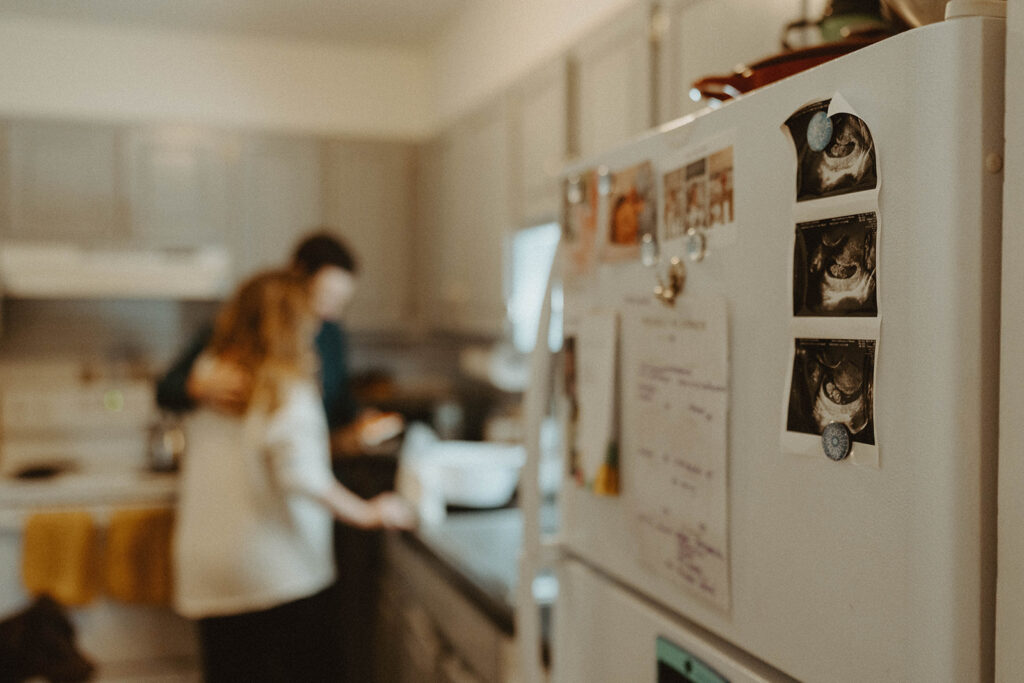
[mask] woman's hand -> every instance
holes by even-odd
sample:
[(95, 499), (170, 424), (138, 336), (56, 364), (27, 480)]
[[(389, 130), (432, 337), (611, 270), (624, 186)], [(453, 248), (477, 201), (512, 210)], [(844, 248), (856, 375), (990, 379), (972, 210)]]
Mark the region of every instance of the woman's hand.
[(372, 498), (369, 502), (375, 509), (380, 521), (379, 526), (386, 529), (396, 529), (407, 530), (415, 528), (417, 523), (416, 516), (410, 505), (398, 495), (393, 493), (384, 493)]

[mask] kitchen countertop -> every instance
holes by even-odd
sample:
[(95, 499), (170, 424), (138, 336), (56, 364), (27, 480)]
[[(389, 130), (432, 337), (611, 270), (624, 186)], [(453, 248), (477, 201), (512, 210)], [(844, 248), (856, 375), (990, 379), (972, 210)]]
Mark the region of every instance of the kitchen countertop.
[[(49, 477), (20, 479), (10, 475), (0, 475), (0, 510), (28, 508), (77, 506), (153, 504), (173, 504), (177, 498), (179, 478), (176, 473), (157, 472), (140, 467), (132, 468), (121, 468), (73, 470), (60, 473)], [(366, 486), (375, 485), (363, 481), (372, 476), (377, 477), (378, 470), (390, 468), (392, 480), (395, 463), (393, 456), (349, 457), (342, 463), (335, 462), (335, 473), (358, 494), (368, 497), (381, 491), (363, 491)]]
[[(401, 534), (403, 540), (430, 558), (440, 573), (465, 595), (507, 634), (514, 635), (514, 617), (520, 553), (522, 545), (522, 514), (519, 508), (512, 507), (493, 510), (450, 512), (442, 522)], [(542, 524), (546, 529), (555, 528), (557, 511), (553, 504), (542, 509)]]
[(31, 508), (82, 505), (137, 504), (172, 504), (177, 496), (178, 479), (175, 474), (158, 473), (140, 469), (127, 469), (114, 471), (92, 472), (68, 472), (44, 479), (18, 479), (11, 477), (0, 478), (0, 508)]
[[(514, 618), (520, 551), (522, 544), (522, 513), (516, 506), (492, 510), (461, 510), (449, 512), (442, 522), (400, 534), (398, 538), (428, 558), (440, 573), (504, 631), (510, 635), (514, 634)], [(108, 472), (71, 472), (40, 480), (0, 479), (0, 518), (17, 517), (34, 509), (74, 506), (109, 507), (124, 505), (172, 505), (177, 498), (178, 475), (152, 472), (140, 469)], [(556, 527), (556, 509), (553, 504), (542, 509), (542, 523), (547, 530)], [(360, 491), (364, 496), (373, 493)]]

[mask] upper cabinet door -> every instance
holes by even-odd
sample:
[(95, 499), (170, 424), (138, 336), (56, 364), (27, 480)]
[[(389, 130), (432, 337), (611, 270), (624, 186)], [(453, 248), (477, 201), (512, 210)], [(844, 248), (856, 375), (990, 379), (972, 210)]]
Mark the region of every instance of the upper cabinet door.
[(569, 121), (568, 76), (569, 70), (565, 59), (560, 59), (525, 77), (511, 92), (512, 156), (512, 188), (516, 223), (521, 227), (557, 220), (560, 206), (559, 176), (568, 157)]
[(131, 222), (135, 239), (148, 247), (192, 247), (211, 244), (225, 244), (229, 231), (232, 191), (231, 170), (239, 149), (234, 137), (227, 134), (185, 126), (137, 127), (131, 131), (128, 149), (128, 183), (131, 200)]
[(119, 130), (115, 126), (56, 122), (15, 121), (7, 125), (7, 160), (5, 171), (0, 171), (0, 178), (5, 178), (2, 196), (6, 207), (0, 226), (3, 236), (18, 239), (69, 241), (86, 245), (124, 239), (128, 232), (124, 198), (120, 193), (120, 177)]
[(654, 125), (652, 80), (651, 7), (648, 3), (634, 3), (584, 39), (572, 50), (571, 57), (576, 93), (574, 111), (576, 136), (571, 150), (583, 157), (587, 157), (621, 144)]
[(346, 318), (352, 328), (365, 331), (396, 330), (411, 325), (412, 299), (410, 292), (413, 257), (415, 170), (415, 151), (412, 145), (394, 142), (336, 141), (328, 142), (325, 167), (325, 211), (328, 224), (339, 232), (353, 248), (359, 265), (359, 285)]
[(241, 199), (233, 216), (233, 234), (232, 247), (237, 259), (236, 273), (242, 279), (258, 269), (286, 265), (296, 244), (304, 234), (318, 227), (324, 220), (323, 201), (323, 146), (319, 138), (279, 135), (255, 134), (247, 136), (242, 144), (238, 174), (241, 185)]
[(417, 154), (415, 189), (416, 206), (413, 248), (414, 257), (412, 265), (411, 282), (416, 284), (410, 287), (415, 310), (415, 323), (419, 328), (430, 329), (436, 322), (436, 313), (441, 305), (440, 290), (443, 279), (441, 265), (443, 232), (446, 225), (443, 218), (446, 208), (447, 199), (445, 194), (444, 167), (446, 138), (439, 136), (418, 147)]
[(656, 23), (659, 36), (659, 124), (702, 109), (707, 104), (692, 100), (689, 93), (692, 83), (705, 76), (729, 74), (737, 65), (755, 62), (779, 51), (781, 28), (801, 15), (801, 0), (774, 0), (759, 2), (744, 0), (671, 0), (662, 3)]
[(443, 204), (440, 212), (441, 226), (437, 249), (440, 280), (438, 284), (441, 305), (434, 320), (434, 327), (465, 333), (497, 337), (503, 332), (506, 315), (504, 295), (505, 241), (511, 225), (509, 183), (509, 130), (507, 101), (502, 97), (496, 102), (461, 120), (450, 130), (442, 150), (442, 188)]

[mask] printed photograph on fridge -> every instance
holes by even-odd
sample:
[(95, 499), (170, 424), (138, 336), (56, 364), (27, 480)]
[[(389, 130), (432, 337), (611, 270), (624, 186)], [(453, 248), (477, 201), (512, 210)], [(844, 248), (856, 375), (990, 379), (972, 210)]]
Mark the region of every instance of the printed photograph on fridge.
[(828, 423), (835, 422), (843, 424), (849, 429), (854, 442), (875, 445), (873, 410), (873, 393), (875, 358), (875, 341), (858, 339), (812, 339), (796, 338), (794, 346), (794, 358), (788, 409), (787, 430), (819, 436)]
[(686, 194), (686, 229), (705, 229), (708, 225), (707, 184), (707, 158), (702, 158), (687, 165), (685, 170), (686, 180), (685, 190)]
[(598, 191), (597, 172), (591, 170), (563, 181), (562, 204), (562, 234), (565, 245), (566, 275), (570, 277), (584, 274), (591, 271), (595, 254), (597, 225)]
[(685, 168), (678, 168), (663, 175), (663, 182), (662, 186), (664, 199), (663, 220), (663, 234), (665, 241), (681, 237), (686, 233), (686, 213)]
[(564, 395), (567, 405), (565, 433), (569, 462), (567, 468), (574, 482), (579, 486), (584, 485), (584, 475), (580, 462), (577, 438), (579, 419), (579, 398), (577, 392), (577, 377), (576, 336), (566, 336), (563, 341), (562, 355), (563, 369)]
[(850, 113), (837, 113), (830, 117), (827, 113), (830, 99), (806, 105), (787, 119), (786, 124), (797, 153), (797, 202), (869, 190), (877, 186), (876, 156), (872, 137), (866, 123)]
[(793, 272), (793, 315), (798, 316), (876, 316), (878, 312), (876, 285), (877, 214), (873, 211), (858, 214), (798, 223), (795, 229)]
[(609, 195), (608, 226), (603, 259), (611, 261), (635, 258), (639, 255), (639, 247), (645, 235), (650, 235), (653, 241), (657, 243), (657, 204), (654, 174), (652, 164), (648, 161), (616, 172), (612, 175)]
[(708, 160), (708, 211), (709, 227), (731, 223), (734, 219), (733, 192), (733, 149), (731, 146), (712, 153)]

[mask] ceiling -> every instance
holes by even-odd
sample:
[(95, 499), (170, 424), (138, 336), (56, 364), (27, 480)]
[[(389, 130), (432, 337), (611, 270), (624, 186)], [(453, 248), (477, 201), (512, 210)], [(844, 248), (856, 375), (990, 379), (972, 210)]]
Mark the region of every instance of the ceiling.
[(23, 17), (122, 26), (158, 27), (178, 30), (224, 32), (268, 37), (417, 47), (429, 44), (468, 0), (0, 0), (0, 17)]

